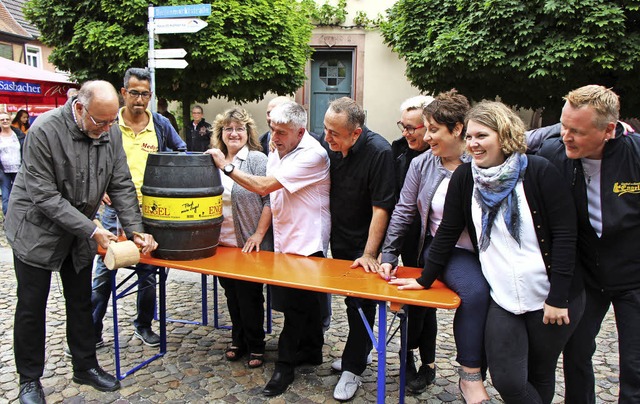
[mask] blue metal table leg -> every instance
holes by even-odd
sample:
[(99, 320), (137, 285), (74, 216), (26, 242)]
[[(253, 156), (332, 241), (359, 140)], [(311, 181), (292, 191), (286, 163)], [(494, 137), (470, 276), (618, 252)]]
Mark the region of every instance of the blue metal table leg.
[(400, 335), (401, 339), (400, 362), (400, 367), (399, 404), (404, 404), (405, 398), (406, 372), (406, 362), (408, 349), (407, 342), (407, 307), (406, 305), (398, 312), (398, 316), (400, 319)]
[(114, 357), (116, 373), (117, 380), (122, 380), (123, 376), (121, 375), (120, 358), (119, 335), (118, 319), (117, 310), (117, 290), (116, 277), (117, 271), (111, 271), (110, 275), (111, 279), (112, 308), (113, 317), (114, 333)]
[(378, 360), (377, 395), (377, 403), (381, 404), (385, 404), (386, 386), (386, 315), (387, 311), (386, 302), (382, 301), (377, 301), (378, 307), (378, 339), (375, 335), (367, 320), (361, 307), (358, 304), (358, 311), (368, 333), (374, 347), (378, 353)]
[(201, 273), (201, 285), (202, 307), (202, 325), (208, 325), (208, 306), (207, 279), (207, 275)]
[[(128, 276), (119, 284), (116, 283), (116, 275), (117, 271), (112, 271), (111, 275), (112, 285), (112, 302), (114, 326), (114, 350), (116, 373), (116, 377), (121, 380), (158, 358), (163, 356), (166, 352), (166, 282), (167, 276), (165, 268), (157, 268), (143, 276), (125, 288), (122, 292), (118, 293), (117, 290), (136, 274), (135, 271)], [(117, 301), (122, 298), (129, 295), (129, 291), (136, 287), (142, 279), (157, 273), (160, 277), (160, 327), (161, 339), (160, 352), (126, 372), (122, 373), (121, 369), (118, 319), (117, 310)]]

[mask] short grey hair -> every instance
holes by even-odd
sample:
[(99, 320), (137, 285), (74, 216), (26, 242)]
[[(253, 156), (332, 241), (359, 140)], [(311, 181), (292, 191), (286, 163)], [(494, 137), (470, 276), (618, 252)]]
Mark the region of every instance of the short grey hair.
[(401, 105), (400, 110), (401, 112), (419, 109), (423, 109), (431, 103), (435, 99), (430, 96), (418, 95), (420, 96), (415, 96), (408, 99), (404, 101)]
[(148, 81), (151, 85), (152, 78), (150, 70), (147, 68), (129, 68), (125, 73), (123, 82), (124, 84), (124, 88), (127, 89), (129, 88), (129, 82), (132, 76), (141, 81)]
[(294, 102), (288, 102), (276, 106), (270, 113), (271, 122), (279, 124), (294, 124), (298, 128), (306, 128), (307, 122), (307, 112), (301, 105)]

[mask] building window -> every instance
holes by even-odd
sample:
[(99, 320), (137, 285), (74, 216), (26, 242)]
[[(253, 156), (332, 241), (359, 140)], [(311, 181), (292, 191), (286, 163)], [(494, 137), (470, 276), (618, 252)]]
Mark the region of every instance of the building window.
[(13, 60), (13, 48), (11, 44), (4, 43), (0, 43), (0, 57), (5, 58), (11, 60)]
[(38, 68), (42, 68), (41, 48), (36, 46), (30, 45), (25, 45), (26, 60), (26, 64)]
[(331, 60), (320, 63), (322, 64), (319, 67), (319, 77), (326, 85), (331, 86), (337, 86), (345, 79), (346, 75), (346, 68), (343, 63), (337, 60)]

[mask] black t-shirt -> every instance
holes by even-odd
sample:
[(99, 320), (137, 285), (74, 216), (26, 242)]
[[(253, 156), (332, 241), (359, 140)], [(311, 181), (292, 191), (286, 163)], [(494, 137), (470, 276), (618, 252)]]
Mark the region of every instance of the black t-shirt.
[(347, 156), (343, 158), (341, 152), (335, 152), (331, 151), (328, 144), (322, 138), (322, 144), (329, 154), (331, 179), (330, 206), (332, 227), (331, 232), (331, 250), (333, 258), (346, 259), (355, 259), (361, 256), (366, 245), (373, 211), (372, 206), (383, 208), (391, 212), (395, 205), (395, 180), (393, 158), (391, 147), (387, 140), (363, 126), (363, 131)]

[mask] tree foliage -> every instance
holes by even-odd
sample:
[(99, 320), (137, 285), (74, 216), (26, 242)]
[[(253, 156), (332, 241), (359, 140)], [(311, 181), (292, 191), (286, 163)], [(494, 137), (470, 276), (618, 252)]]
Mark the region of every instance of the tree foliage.
[(562, 96), (572, 89), (588, 84), (601, 84), (612, 88), (621, 96), (623, 116), (637, 116), (640, 104), (640, 0), (399, 0), (388, 12), (388, 19), (381, 27), (385, 42), (407, 62), (407, 76), (412, 83), (424, 91), (439, 92), (454, 88), (471, 98), (477, 100), (499, 96), (504, 102), (514, 106), (534, 108), (545, 107), (550, 111), (559, 112)]
[[(309, 22), (309, 11), (300, 2), (288, 0), (190, 0), (190, 4), (211, 3), (212, 11), (210, 17), (199, 17), (208, 21), (208, 26), (197, 33), (158, 35), (155, 41), (155, 48), (184, 48), (188, 53), (185, 58), (190, 65), (183, 70), (156, 69), (156, 92), (167, 99), (184, 101), (188, 110), (191, 101), (205, 101), (213, 96), (224, 97), (232, 101), (241, 102), (261, 99), (269, 91), (282, 94), (291, 93), (301, 87), (305, 79), (304, 67), (311, 54), (309, 43), (312, 27)], [(184, 0), (30, 0), (24, 13), (39, 29), (44, 43), (54, 48), (50, 58), (51, 62), (62, 70), (69, 70), (78, 81), (98, 78), (110, 81), (119, 89), (122, 85), (122, 78), (127, 68), (146, 66), (148, 54), (148, 5), (161, 6), (186, 4)]]

